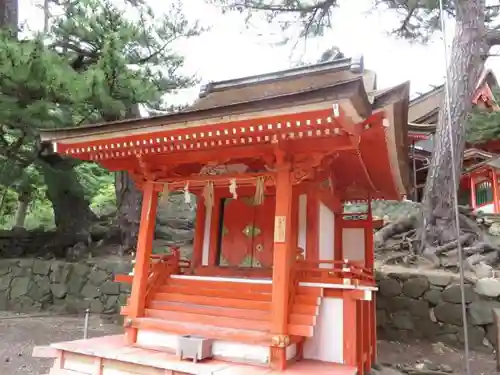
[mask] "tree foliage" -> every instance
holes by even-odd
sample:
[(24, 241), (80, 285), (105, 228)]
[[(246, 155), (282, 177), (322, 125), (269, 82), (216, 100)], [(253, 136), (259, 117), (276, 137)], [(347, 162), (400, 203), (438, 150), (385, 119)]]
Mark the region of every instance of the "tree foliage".
[[(333, 15), (339, 6), (339, 0), (206, 0), (210, 3), (220, 6), (223, 12), (232, 11), (240, 12), (250, 18), (257, 15), (264, 16), (268, 22), (278, 25), (285, 31), (296, 29), (295, 38), (302, 38), (322, 36), (332, 27)], [(384, 11), (391, 11), (400, 21), (398, 27), (388, 31), (395, 36), (414, 41), (427, 42), (441, 26), (439, 0), (373, 0), (373, 9)], [(486, 22), (493, 27), (497, 26), (500, 5), (492, 4), (486, 6)], [(455, 0), (443, 0), (443, 8), (446, 15), (452, 18), (456, 17), (457, 10)], [(498, 37), (495, 32), (494, 37)]]
[[(111, 175), (95, 165), (63, 159), (64, 168), (56, 167), (40, 154), (37, 142), (39, 130), (78, 126), (82, 124), (125, 118), (131, 106), (138, 105), (157, 110), (168, 108), (168, 103), (163, 103), (163, 95), (196, 84), (196, 78), (182, 72), (184, 57), (176, 51), (182, 39), (198, 35), (204, 30), (195, 22), (191, 22), (183, 15), (181, 1), (167, 1), (168, 8), (162, 12), (154, 11), (145, 2), (84, 0), (80, 1), (53, 1), (52, 8), (58, 14), (50, 19), (51, 26), (45, 34), (16, 39), (7, 28), (0, 33), (0, 160), (0, 191), (12, 190), (19, 193), (27, 186), (33, 186), (33, 199), (48, 192), (44, 184), (50, 182), (52, 197), (58, 188), (62, 194), (69, 189), (83, 199), (89, 200), (98, 195), (103, 187), (108, 192), (113, 180)], [(13, 209), (3, 205), (3, 214), (9, 215)], [(76, 179), (67, 177), (76, 173)]]
[[(500, 139), (500, 112), (496, 111), (488, 111), (481, 109), (474, 109), (471, 114), (467, 126), (467, 142), (474, 144), (478, 144), (493, 140)], [(498, 91), (494, 93), (494, 97), (498, 97)]]

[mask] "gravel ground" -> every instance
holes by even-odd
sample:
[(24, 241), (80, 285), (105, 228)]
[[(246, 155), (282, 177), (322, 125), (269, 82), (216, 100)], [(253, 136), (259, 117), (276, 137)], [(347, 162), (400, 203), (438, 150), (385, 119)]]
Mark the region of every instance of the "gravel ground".
[[(71, 316), (51, 316), (37, 317), (0, 312), (0, 375), (46, 375), (53, 361), (31, 357), (32, 348), (37, 345), (46, 345), (52, 342), (65, 341), (83, 338), (84, 318)], [(414, 341), (407, 343), (379, 341), (379, 359), (382, 364), (391, 364), (414, 365), (418, 362), (446, 365), (457, 374), (465, 374), (463, 367), (463, 351), (451, 349), (441, 344), (432, 344), (424, 342)], [(471, 368), (474, 375), (490, 375), (497, 374), (495, 367), (495, 357), (490, 353), (472, 352)], [(89, 337), (120, 333), (122, 329), (119, 325), (104, 321), (97, 317), (91, 317), (89, 327)]]
[[(55, 342), (67, 341), (83, 338), (84, 316), (54, 316), (36, 317), (0, 312), (0, 375), (46, 375), (53, 363), (52, 359), (33, 358), (31, 354), (34, 346), (45, 345)], [(120, 333), (123, 329), (119, 325), (102, 322), (100, 318), (91, 316), (89, 320), (89, 337)]]

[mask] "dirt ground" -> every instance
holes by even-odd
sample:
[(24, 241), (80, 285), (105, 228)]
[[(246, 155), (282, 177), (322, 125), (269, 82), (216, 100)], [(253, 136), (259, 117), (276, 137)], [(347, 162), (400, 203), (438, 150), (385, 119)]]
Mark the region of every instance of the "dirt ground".
[[(84, 320), (83, 316), (78, 317), (70, 316), (51, 316), (37, 317), (0, 312), (0, 375), (46, 375), (53, 361), (31, 357), (32, 348), (36, 345), (44, 345), (54, 342), (83, 338)], [(449, 348), (441, 344), (434, 344), (423, 342), (404, 343), (381, 341), (378, 346), (380, 363), (403, 364), (413, 365), (418, 362), (425, 362), (448, 366), (458, 374), (465, 374), (463, 362), (463, 351)], [(472, 373), (476, 375), (492, 375), (497, 373), (495, 367), (495, 360), (492, 354), (472, 352)], [(91, 316), (89, 327), (89, 337), (120, 333), (122, 329), (119, 325), (103, 320), (96, 316)]]

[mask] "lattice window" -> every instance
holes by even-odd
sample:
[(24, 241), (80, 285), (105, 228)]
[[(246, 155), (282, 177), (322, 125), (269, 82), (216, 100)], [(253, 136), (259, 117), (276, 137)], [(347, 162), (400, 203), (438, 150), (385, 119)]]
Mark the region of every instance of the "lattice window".
[(477, 184), (476, 183), (475, 190), (475, 198), (476, 204), (477, 206), (481, 206), (493, 202), (493, 192), (492, 185), (491, 181), (484, 181)]

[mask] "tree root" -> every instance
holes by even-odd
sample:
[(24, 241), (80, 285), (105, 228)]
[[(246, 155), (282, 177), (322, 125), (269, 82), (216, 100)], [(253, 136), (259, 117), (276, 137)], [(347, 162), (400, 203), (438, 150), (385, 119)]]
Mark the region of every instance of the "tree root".
[[(413, 259), (418, 259), (419, 254), (430, 261), (434, 267), (457, 268), (458, 248), (462, 250), (465, 259), (464, 266), (469, 270), (474, 270), (480, 269), (483, 274), (494, 265), (500, 262), (500, 246), (492, 242), (492, 237), (488, 235), (488, 227), (492, 222), (491, 218), (482, 220), (481, 215), (473, 212), (470, 207), (460, 206), (459, 224), (461, 233), (458, 239), (425, 247), (421, 252), (419, 248), (420, 244), (418, 236), (418, 215), (405, 217), (386, 225), (375, 233), (374, 240), (376, 248), (376, 253), (380, 254), (380, 260), (383, 264), (406, 263)], [(452, 233), (447, 237), (453, 237)]]
[(387, 225), (381, 229), (375, 234), (374, 239), (375, 246), (379, 247), (390, 238), (396, 235), (416, 229), (417, 219), (417, 215), (412, 215), (414, 216), (407, 217)]

